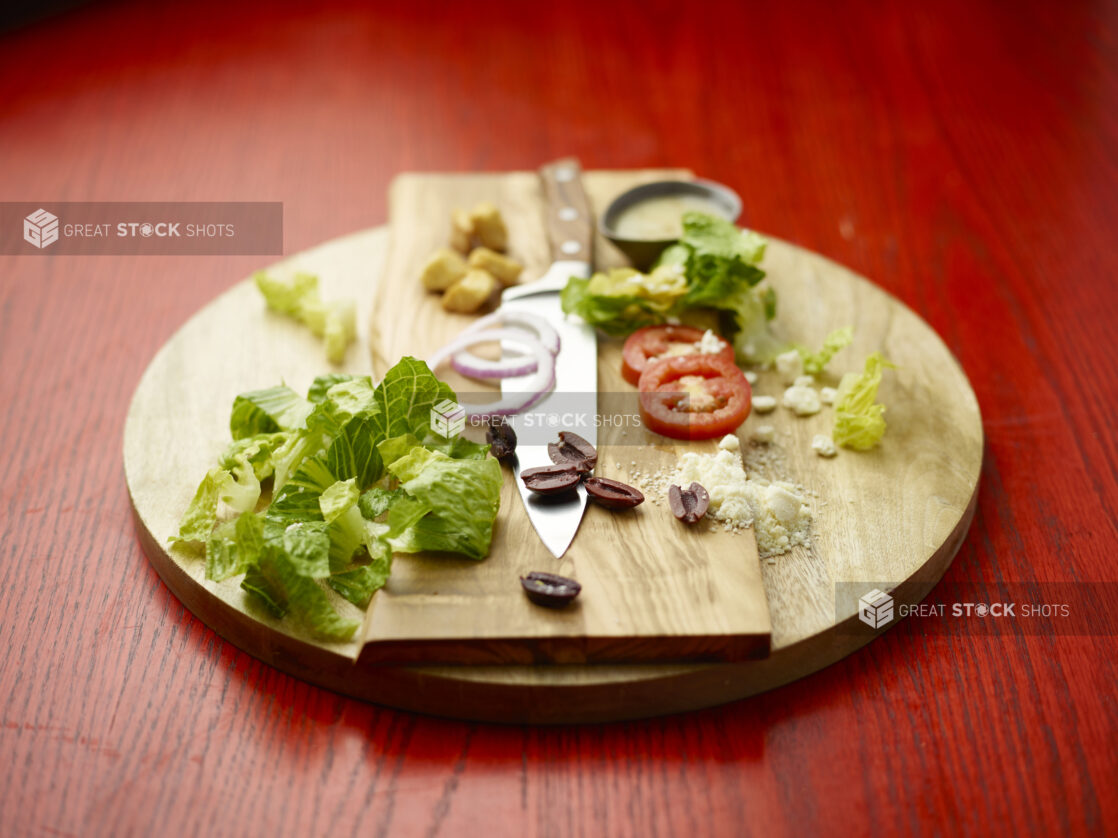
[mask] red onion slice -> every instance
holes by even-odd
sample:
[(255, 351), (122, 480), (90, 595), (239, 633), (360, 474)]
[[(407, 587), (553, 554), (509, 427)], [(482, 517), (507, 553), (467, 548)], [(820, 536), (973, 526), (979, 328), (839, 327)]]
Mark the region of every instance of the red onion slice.
[[(499, 400), (483, 405), (471, 405), (460, 402), (470, 418), (514, 415), (535, 404), (555, 386), (555, 356), (540, 340), (520, 329), (491, 329), (479, 331), (470, 328), (428, 358), (428, 365), (433, 371), (450, 357), (456, 369), (460, 370), (457, 355), (470, 347), (480, 343), (507, 341), (524, 347), (530, 355), (504, 359), (500, 362), (488, 361), (469, 355), (475, 361), (489, 365), (510, 364), (509, 368), (502, 368), (502, 376), (486, 375), (479, 367), (471, 367), (469, 373), (463, 373), (474, 377), (487, 378), (531, 375), (517, 391), (503, 393)], [(520, 365), (518, 369), (511, 364)]]
[(483, 405), (462, 405), (471, 419), (514, 415), (531, 407), (543, 398), (555, 385), (555, 359), (541, 343), (540, 347), (539, 367), (533, 377), (525, 383), (524, 389), (503, 394), (499, 401)]
[(467, 347), (451, 355), (451, 366), (462, 375), (479, 380), (488, 380), (522, 376), (535, 372), (538, 367), (536, 356), (531, 350), (532, 345), (543, 345), (534, 334), (520, 329), (500, 329), (481, 332), (477, 334), (499, 334), (504, 336), (496, 339), (515, 344), (528, 350), (526, 354), (506, 356), (496, 360), (479, 357)]
[[(509, 377), (529, 374), (537, 370), (540, 351), (550, 355), (539, 340), (531, 333), (518, 329), (491, 329), (478, 332), (463, 333), (428, 358), (428, 366), (434, 370), (449, 359), (453, 368), (467, 377), (486, 379)], [(469, 347), (482, 343), (495, 343), (504, 341), (513, 343), (523, 348), (526, 354), (503, 358), (497, 361), (481, 358), (467, 351)]]
[(543, 317), (527, 312), (512, 310), (498, 310), (479, 319), (466, 328), (461, 334), (464, 336), (497, 324), (507, 324), (515, 326), (525, 326), (535, 332), (541, 342), (553, 356), (560, 351), (560, 337), (555, 328)]

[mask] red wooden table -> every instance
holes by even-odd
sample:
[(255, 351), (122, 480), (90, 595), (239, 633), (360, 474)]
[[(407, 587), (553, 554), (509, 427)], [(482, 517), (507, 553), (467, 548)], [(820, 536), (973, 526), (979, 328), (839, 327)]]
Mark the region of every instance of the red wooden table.
[[(95, 3), (0, 34), (0, 200), (282, 200), (288, 253), (385, 220), (385, 187), (399, 170), (525, 169), (569, 153), (589, 167), (684, 166), (733, 186), (746, 198), (745, 222), (845, 263), (900, 297), (937, 328), (972, 379), (983, 413), (988, 445), (975, 524), (944, 582), (1115, 582), (1116, 447), (1111, 415), (1118, 399), (1115, 341), (1118, 210), (1118, 10), (1113, 3), (843, 3), (686, 6), (680, 3), (436, 4), (420, 0), (368, 10), (363, 4)], [(635, 723), (555, 729), (509, 728), (436, 720), (363, 704), (302, 683), (248, 657), (204, 628), (164, 587), (137, 547), (121, 466), (121, 429), (130, 395), (150, 357), (199, 306), (262, 263), (260, 257), (77, 257), (0, 255), (0, 833), (15, 835), (235, 834), (618, 835), (966, 832), (1097, 833), (1118, 830), (1118, 617), (1099, 613), (1089, 634), (979, 634), (964, 619), (932, 634), (894, 630), (835, 667), (767, 695), (705, 712)]]

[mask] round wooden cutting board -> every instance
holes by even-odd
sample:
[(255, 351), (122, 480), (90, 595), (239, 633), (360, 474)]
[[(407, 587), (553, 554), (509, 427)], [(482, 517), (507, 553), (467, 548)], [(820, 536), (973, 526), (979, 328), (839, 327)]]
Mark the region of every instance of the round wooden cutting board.
[[(813, 435), (830, 431), (831, 409), (802, 420), (783, 408), (765, 417), (752, 416), (740, 432), (744, 440), (759, 423), (777, 428), (775, 448), (787, 477), (808, 490), (814, 515), (813, 545), (761, 562), (772, 625), (772, 653), (767, 659), (733, 664), (438, 666), (363, 666), (356, 664), (360, 644), (317, 644), (249, 606), (235, 579), (218, 585), (204, 579), (201, 558), (168, 542), (201, 477), (228, 443), (228, 411), (236, 393), (284, 382), (303, 393), (314, 376), (330, 369), (320, 343), (301, 326), (267, 312), (251, 280), (241, 282), (194, 315), (155, 356), (136, 389), (124, 431), (124, 466), (143, 549), (165, 582), (194, 614), (239, 648), (291, 674), (342, 693), (407, 710), (484, 721), (558, 723), (637, 718), (710, 706), (758, 693), (815, 672), (851, 653), (896, 621), (874, 632), (858, 621), (858, 597), (878, 587), (902, 601), (918, 601), (941, 578), (958, 549), (973, 516), (983, 448), (983, 432), (976, 398), (958, 363), (932, 329), (904, 305), (864, 279), (815, 254), (773, 239), (763, 264), (781, 300), (778, 332), (786, 339), (816, 346), (833, 327), (853, 325), (856, 341), (831, 363), (837, 372), (819, 383), (833, 386), (842, 372), (858, 369), (868, 352), (880, 350), (900, 368), (887, 374), (878, 398), (888, 407), (889, 430), (881, 446), (867, 453), (843, 451), (833, 460), (820, 459), (809, 447)], [(347, 236), (284, 260), (276, 272), (303, 269), (320, 274), (325, 299), (349, 295), (359, 301), (360, 339), (339, 371), (371, 373), (366, 322), (390, 238), (382, 228)], [(761, 373), (755, 392), (779, 396), (783, 386), (774, 372)]]

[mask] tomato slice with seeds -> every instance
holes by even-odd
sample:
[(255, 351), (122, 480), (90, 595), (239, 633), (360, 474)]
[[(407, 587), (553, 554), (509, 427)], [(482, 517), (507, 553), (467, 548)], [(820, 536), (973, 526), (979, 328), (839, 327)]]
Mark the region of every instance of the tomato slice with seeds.
[(639, 379), (641, 415), (646, 427), (658, 434), (678, 439), (707, 439), (731, 433), (745, 421), (751, 411), (751, 388), (742, 371), (732, 362), (718, 355), (706, 354), (694, 354), (667, 357), (650, 361)]
[[(631, 334), (624, 344), (622, 374), (626, 381), (637, 387), (641, 375), (650, 361), (654, 359), (700, 353), (697, 345), (705, 334), (702, 330), (688, 326), (676, 325), (661, 325), (641, 328)], [(731, 362), (735, 359), (731, 344), (719, 338), (724, 347), (714, 354)]]

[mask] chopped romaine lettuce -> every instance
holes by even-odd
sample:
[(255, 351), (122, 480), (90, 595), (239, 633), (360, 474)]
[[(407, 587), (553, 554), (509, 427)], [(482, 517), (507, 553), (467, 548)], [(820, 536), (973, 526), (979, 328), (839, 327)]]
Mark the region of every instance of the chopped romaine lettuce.
[(353, 300), (323, 301), (320, 296), (317, 276), (304, 273), (296, 273), (290, 283), (270, 277), (264, 272), (258, 272), (255, 276), (255, 281), (268, 306), (279, 313), (295, 318), (308, 326), (315, 335), (324, 339), (327, 358), (334, 363), (342, 363), (348, 346), (356, 336), (356, 310)]
[(563, 312), (576, 314), (589, 324), (612, 336), (622, 336), (644, 326), (656, 324), (664, 321), (665, 315), (652, 309), (651, 305), (632, 294), (618, 295), (603, 294), (599, 295), (592, 294), (589, 289), (590, 279), (571, 277), (559, 296)]
[(835, 443), (855, 450), (870, 450), (884, 437), (886, 425), (883, 415), (885, 411), (884, 405), (875, 402), (884, 368), (897, 368), (876, 351), (867, 358), (863, 374), (849, 373), (842, 378), (835, 400), (835, 422), (832, 436)]
[[(431, 405), (456, 395), (420, 361), (405, 357), (375, 387), (368, 377), (333, 375), (317, 377), (305, 400), (284, 386), (243, 394), (235, 400), (230, 426), (234, 440), (203, 479), (172, 541), (204, 546), (206, 578), (220, 581), (243, 574), (241, 588), (277, 618), (285, 615), (318, 639), (337, 641), (351, 638), (359, 623), (335, 611), (336, 594), (363, 608), (389, 577), (393, 551), (450, 550), (479, 560), (487, 554), (499, 502), (501, 471), (484, 446), (464, 439), (445, 440), (429, 431)], [(272, 500), (262, 514), (255, 513), (263, 481), (272, 478)], [(387, 458), (395, 466), (390, 476), (383, 465)]]
[(230, 420), (230, 431), (235, 441), (260, 434), (294, 429), (302, 426), (313, 406), (288, 387), (281, 385), (273, 388), (240, 394), (235, 398)]
[(208, 580), (219, 581), (245, 573), (249, 568), (257, 563), (264, 544), (264, 525), (262, 517), (252, 514), (243, 514), (233, 521), (226, 521), (216, 526), (207, 543), (205, 575)]
[(560, 296), (564, 313), (575, 314), (608, 334), (620, 337), (644, 326), (668, 322), (686, 322), (705, 327), (713, 314), (720, 315), (722, 333), (733, 339), (739, 361), (770, 361), (783, 347), (770, 333), (768, 322), (775, 314), (775, 293), (771, 287), (757, 287), (766, 274), (757, 266), (763, 257), (767, 240), (752, 231), (742, 230), (723, 218), (699, 212), (686, 212), (682, 218), (683, 237), (665, 250), (650, 273), (644, 275), (630, 268), (615, 269), (586, 279), (571, 278)]
[[(391, 543), (397, 552), (444, 551), (460, 553), (479, 560), (488, 554), (493, 524), (498, 511), (502, 478), (499, 464), (493, 458), (457, 460), (437, 451), (417, 447), (405, 456), (391, 463), (389, 469), (401, 482), (401, 488), (426, 511), (407, 527), (394, 533)], [(390, 517), (394, 531), (400, 522)], [(415, 514), (419, 508), (412, 508), (408, 514)]]
[(338, 614), (319, 580), (300, 572), (302, 568), (283, 546), (273, 541), (268, 541), (255, 568), (266, 586), (264, 596), (266, 602), (279, 604), (288, 616), (309, 633), (322, 640), (341, 642), (350, 641), (360, 624), (358, 620), (345, 618)]
[(226, 472), (219, 468), (209, 470), (201, 482), (180, 523), (178, 535), (171, 538), (171, 543), (188, 542), (206, 543), (217, 522), (217, 511), (221, 481)]
[(319, 376), (315, 378), (308, 391), (308, 400), (316, 404), (322, 402), (325, 398), (328, 391), (336, 384), (346, 382), (363, 378), (364, 377), (351, 374), (339, 373), (332, 373)]
[(253, 511), (261, 495), (261, 484), (251, 463), (242, 457), (236, 462), (231, 470), (223, 472), (219, 477), (219, 498), (237, 512), (243, 513)]
[(448, 399), (453, 401), (456, 397), (453, 389), (435, 377), (424, 362), (406, 356), (388, 371), (373, 393), (373, 400), (377, 410), (370, 414), (378, 441), (408, 433), (413, 434), (421, 440), (426, 437), (430, 427), (430, 409), (437, 403)]
[(844, 327), (830, 332), (826, 337), (822, 348), (817, 352), (813, 353), (805, 347), (801, 346), (795, 347), (801, 357), (805, 374), (812, 375), (817, 375), (823, 372), (826, 366), (835, 354), (850, 344), (853, 339), (853, 327)]

